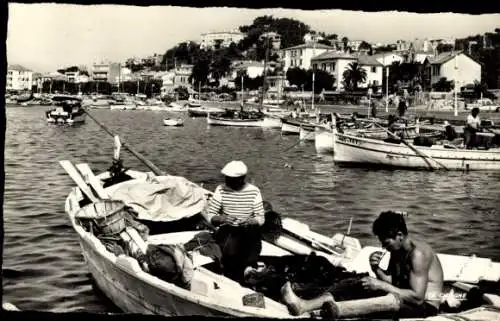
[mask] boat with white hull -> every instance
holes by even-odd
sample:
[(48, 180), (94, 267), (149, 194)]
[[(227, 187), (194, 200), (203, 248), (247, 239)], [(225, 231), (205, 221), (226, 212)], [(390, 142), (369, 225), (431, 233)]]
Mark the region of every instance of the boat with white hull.
[(314, 130), (315, 126), (314, 124), (309, 123), (297, 120), (286, 118), (281, 118), (282, 124), (281, 130), (282, 134), (287, 135), (300, 135), (300, 128), (303, 127), (307, 130)]
[(175, 126), (173, 127), (179, 126), (183, 126), (184, 124), (184, 120), (181, 118), (174, 119), (172, 118), (167, 118), (163, 119), (164, 126)]
[(316, 127), (314, 136), (315, 146), (316, 152), (322, 154), (329, 154), (333, 153), (333, 131), (331, 130), (325, 129), (327, 128)]
[(187, 108), (188, 114), (190, 117), (207, 117), (209, 113), (213, 114), (226, 112), (224, 111), (226, 110), (221, 108), (215, 107), (210, 107), (203, 106), (199, 107), (189, 107)]
[(226, 126), (249, 127), (262, 127), (263, 119), (263, 118), (246, 119), (232, 118), (224, 118), (209, 114), (207, 116), (207, 124), (213, 126)]
[(280, 119), (273, 117), (265, 116), (258, 118), (251, 119), (246, 118), (242, 119), (236, 118), (225, 118), (214, 115), (209, 114), (207, 117), (207, 124), (214, 126), (226, 126), (249, 127), (276, 128), (281, 128), (282, 124)]
[(111, 110), (135, 110), (137, 109), (137, 105), (133, 103), (128, 103), (124, 104), (111, 104), (109, 108)]
[[(96, 178), (89, 169), (86, 173), (87, 180), (101, 198), (97, 198), (81, 176), (75, 180), (75, 173), (70, 174), (80, 187), (74, 187), (65, 201), (65, 210), (78, 237), (84, 259), (91, 274), (100, 290), (117, 306), (124, 312), (170, 316), (196, 315), (283, 318), (303, 318), (318, 317), (320, 313), (292, 316), (285, 305), (268, 297), (263, 298), (264, 306), (258, 307), (244, 304), (244, 296), (257, 294), (253, 290), (242, 286), (238, 283), (212, 271), (208, 267), (214, 260), (195, 251), (188, 251), (193, 269), (191, 281), (188, 288), (179, 286), (148, 273), (136, 259), (126, 254), (114, 254), (88, 229), (84, 227), (78, 217), (82, 213), (95, 211), (95, 215), (106, 206), (102, 203), (121, 188), (129, 188), (135, 184), (173, 179), (175, 176), (160, 176), (155, 178), (149, 173), (127, 170), (130, 179), (104, 188), (103, 181), (111, 176), (109, 172), (100, 173)], [(319, 255), (326, 257), (334, 264), (342, 264), (356, 271), (370, 271), (368, 257), (377, 247), (361, 247), (357, 239), (337, 233), (333, 239), (311, 231), (308, 226), (292, 219), (283, 219), (284, 230), (296, 232), (305, 240), (314, 240), (311, 244), (320, 245), (325, 249), (333, 249), (341, 245), (345, 253), (314, 251)], [(472, 281), (496, 279), (500, 278), (500, 265), (488, 259), (437, 254), (443, 266), (445, 280), (465, 279)], [(310, 254), (313, 249), (296, 239), (285, 235), (279, 237), (274, 244), (263, 242), (261, 256), (279, 257), (294, 254)], [(193, 240), (201, 230), (149, 235), (145, 241), (134, 238), (132, 231), (127, 228), (120, 235), (124, 234), (137, 243), (139, 248), (147, 248), (148, 244), (157, 245), (182, 245)], [(485, 318), (478, 320), (489, 320), (500, 315), (500, 297), (492, 294), (483, 295), (484, 304), (497, 306), (493, 308), (484, 306), (462, 312), (464, 316), (471, 318), (480, 316)], [(80, 205), (87, 193), (92, 195), (93, 202), (87, 205)], [(473, 285), (461, 283), (453, 287), (456, 293), (460, 286), (471, 289)], [(389, 259), (386, 255), (380, 264), (382, 268)], [(79, 171), (83, 166), (87, 164), (78, 164)], [(440, 320), (432, 318), (418, 320)]]
[[(335, 131), (333, 140), (334, 146), (334, 163), (366, 164), (404, 168), (419, 169), (439, 168), (444, 167), (450, 170), (500, 170), (500, 148), (486, 150), (453, 148), (446, 145), (418, 146), (408, 143), (413, 149), (402, 143), (391, 143), (381, 140), (364, 137), (360, 137), (352, 134), (342, 134)], [(418, 154), (414, 149), (419, 150)]]
[(48, 123), (57, 124), (64, 124), (71, 125), (80, 123), (84, 123), (86, 119), (86, 113), (81, 106), (81, 99), (73, 96), (57, 95), (52, 97), (52, 101), (56, 104), (57, 108), (46, 111), (46, 119)]
[(187, 106), (184, 106), (176, 102), (171, 102), (165, 109), (166, 111), (177, 112), (184, 112), (188, 110)]

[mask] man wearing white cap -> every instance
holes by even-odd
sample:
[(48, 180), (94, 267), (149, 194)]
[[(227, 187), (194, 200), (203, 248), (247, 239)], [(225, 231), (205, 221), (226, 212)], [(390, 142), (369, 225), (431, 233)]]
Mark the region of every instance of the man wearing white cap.
[(241, 161), (231, 161), (220, 171), (225, 177), (225, 184), (218, 186), (209, 202), (207, 218), (210, 223), (219, 228), (216, 234), (216, 240), (221, 248), (222, 256), (223, 274), (239, 282), (243, 282), (243, 274), (246, 267), (251, 266), (255, 267), (262, 248), (261, 239), (261, 228), (265, 220), (262, 196), (259, 188), (245, 181), (248, 167)]

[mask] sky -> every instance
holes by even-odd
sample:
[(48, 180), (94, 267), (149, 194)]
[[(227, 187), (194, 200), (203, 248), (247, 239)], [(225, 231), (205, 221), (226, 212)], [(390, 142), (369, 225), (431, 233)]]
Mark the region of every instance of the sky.
[(448, 13), (430, 14), (421, 14), (402, 12), (372, 12), (333, 10), (260, 9), (228, 8), (197, 8), (164, 6), (142, 7), (111, 5), (28, 4), (9, 4), (9, 15), (7, 39), (7, 58), (9, 64), (18, 64), (38, 72), (50, 72), (58, 69), (75, 65), (85, 65), (90, 67), (92, 63), (104, 60), (123, 61), (128, 58), (149, 56), (155, 53), (164, 54), (167, 50), (180, 42), (189, 40), (200, 41), (203, 32), (236, 30), (239, 26), (251, 24), (254, 18), (264, 15), (297, 19), (310, 26), (313, 30), (333, 33), (353, 39), (371, 42), (392, 43), (399, 39), (410, 40), (428, 38), (443, 38), (447, 39), (491, 32), (500, 26), (500, 14), (469, 15)]

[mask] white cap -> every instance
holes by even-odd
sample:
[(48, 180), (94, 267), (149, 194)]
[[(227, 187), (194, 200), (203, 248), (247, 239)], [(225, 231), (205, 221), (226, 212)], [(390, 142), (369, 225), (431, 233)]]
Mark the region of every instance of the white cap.
[(243, 176), (247, 174), (247, 166), (241, 161), (232, 161), (227, 164), (224, 167), (221, 171), (222, 174), (229, 177), (239, 177)]
[(445, 120), (443, 124), (445, 127), (449, 125), (449, 122)]

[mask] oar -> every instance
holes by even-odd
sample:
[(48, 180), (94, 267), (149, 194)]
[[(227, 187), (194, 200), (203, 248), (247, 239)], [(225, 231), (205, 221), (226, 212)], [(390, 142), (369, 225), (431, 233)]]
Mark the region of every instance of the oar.
[[(142, 162), (156, 174), (156, 175), (161, 176), (165, 175), (166, 174), (162, 171), (155, 165), (134, 149), (126, 144), (125, 142), (122, 142), (122, 146), (130, 152)], [(84, 108), (83, 109), (88, 116), (92, 119), (105, 131), (114, 138), (116, 135), (104, 125), (99, 122), (95, 117)]]
[(395, 138), (398, 139), (404, 144), (412, 150), (418, 155), (422, 157), (424, 160), (429, 166), (431, 170), (435, 168), (432, 165), (428, 160), (428, 159), (432, 160), (436, 163), (442, 167), (447, 170), (450, 170), (440, 162), (431, 157), (431, 156), (427, 155), (410, 144), (407, 141), (400, 137), (396, 135), (387, 129), (380, 125), (376, 123), (374, 123), (375, 125), (379, 127), (385, 131), (390, 135)]

